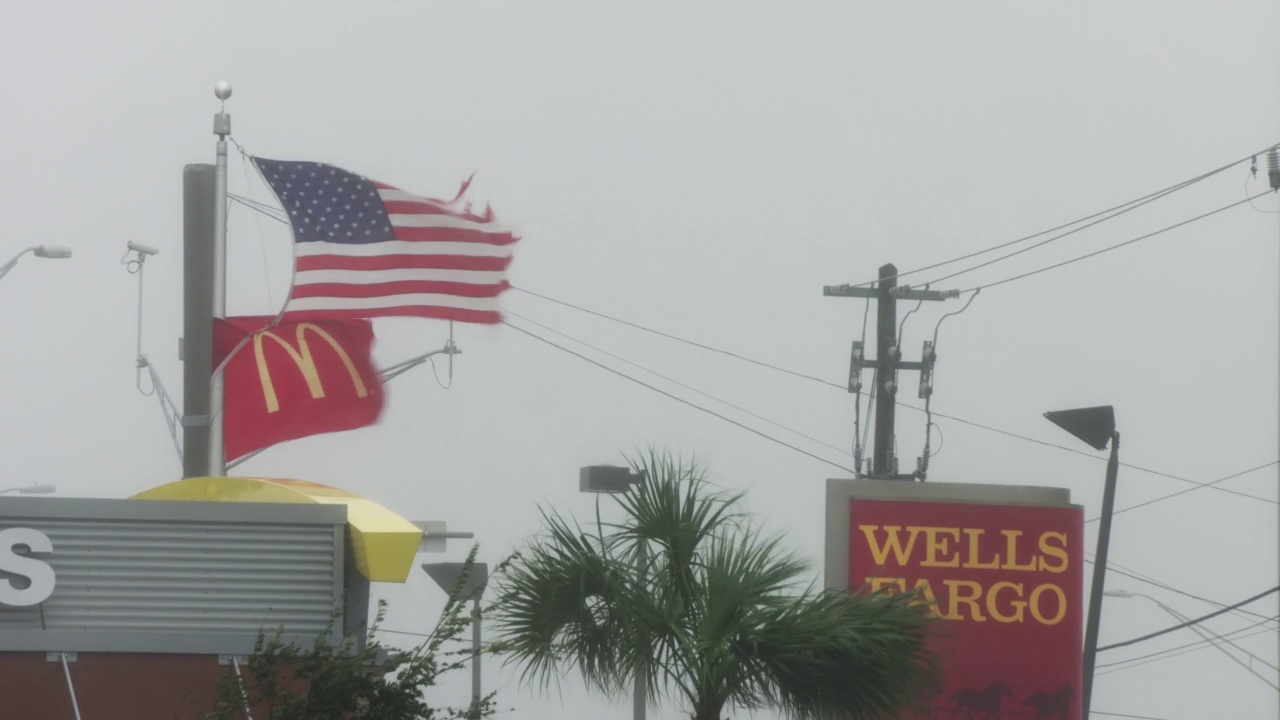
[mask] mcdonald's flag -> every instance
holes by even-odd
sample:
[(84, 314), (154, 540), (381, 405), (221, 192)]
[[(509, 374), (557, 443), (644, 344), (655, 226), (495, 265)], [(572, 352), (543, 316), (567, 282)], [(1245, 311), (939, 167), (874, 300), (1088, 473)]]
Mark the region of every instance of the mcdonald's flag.
[(278, 443), (313, 435), (366, 427), (376, 422), (383, 407), (383, 388), (371, 357), (374, 335), (368, 320), (319, 320), (304, 322), (286, 322), (271, 327), (274, 317), (235, 317), (215, 322), (213, 350), (215, 367), (234, 351), (224, 369), (224, 440), (226, 460), (230, 461)]

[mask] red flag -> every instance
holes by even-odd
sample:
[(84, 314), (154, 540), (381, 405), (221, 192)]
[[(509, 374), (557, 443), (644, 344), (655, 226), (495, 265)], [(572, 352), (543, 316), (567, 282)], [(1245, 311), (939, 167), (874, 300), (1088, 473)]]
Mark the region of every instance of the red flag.
[(368, 320), (322, 320), (282, 323), (272, 328), (273, 317), (237, 317), (215, 322), (213, 348), (215, 367), (239, 346), (225, 368), (223, 415), (225, 457), (229, 461), (274, 444), (313, 435), (365, 427), (376, 422), (383, 407), (383, 389), (371, 357), (374, 335)]

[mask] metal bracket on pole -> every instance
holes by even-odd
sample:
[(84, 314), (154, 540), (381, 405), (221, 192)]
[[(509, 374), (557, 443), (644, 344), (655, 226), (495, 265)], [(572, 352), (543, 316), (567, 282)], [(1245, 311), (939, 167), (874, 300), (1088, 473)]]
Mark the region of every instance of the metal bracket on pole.
[(412, 523), (424, 532), (420, 543), (419, 552), (444, 552), (447, 548), (447, 539), (469, 539), (474, 538), (474, 533), (467, 531), (448, 531), (446, 522), (440, 521), (416, 521)]
[[(158, 373), (143, 350), (144, 271), (147, 258), (157, 255), (159, 251), (155, 248), (130, 241), (127, 245), (127, 250), (121, 261), (130, 273), (138, 275), (138, 289), (136, 339), (135, 387), (145, 396), (156, 395), (180, 463), (183, 457), (183, 451), (178, 435), (178, 427), (181, 423), (182, 416), (160, 378)], [(148, 374), (151, 385), (151, 390), (144, 390), (142, 384), (142, 376), (144, 369)], [(130, 254), (137, 254), (134, 258), (130, 260)]]
[(433, 356), (442, 355), (448, 355), (452, 363), (452, 356), (462, 353), (450, 337), (442, 349), (432, 351), (391, 365), (378, 371), (380, 379), (384, 383), (414, 368), (429, 362)]
[(186, 427), (186, 419), (182, 415), (163, 383), (158, 373), (145, 355), (140, 355), (138, 361), (139, 367), (144, 368), (148, 371), (154, 392), (158, 399), (172, 442), (180, 463), (183, 458), (183, 451), (178, 431), (179, 426)]
[(245, 713), (247, 720), (253, 720), (253, 716), (251, 711), (240, 668), (240, 664), (249, 662), (247, 656), (239, 655), (219, 655), (218, 659), (219, 665), (231, 665), (234, 669), (238, 688), (240, 692)]
[(64, 676), (68, 686), (69, 693), (72, 703), (73, 710), (76, 720), (81, 720), (81, 715), (73, 682), (70, 673), (68, 663), (75, 662), (76, 658), (76, 653), (72, 652), (51, 652), (46, 654), (47, 662), (60, 662), (64, 671)]

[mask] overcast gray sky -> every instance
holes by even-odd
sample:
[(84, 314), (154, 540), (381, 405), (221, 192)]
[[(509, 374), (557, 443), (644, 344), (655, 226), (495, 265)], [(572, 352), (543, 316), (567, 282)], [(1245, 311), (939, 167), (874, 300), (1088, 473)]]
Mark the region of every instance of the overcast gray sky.
[[(579, 2), (119, 2), (11, 6), (0, 32), (0, 58), (9, 69), (0, 121), (0, 192), (7, 201), (0, 256), (40, 242), (73, 246), (72, 261), (24, 260), (0, 285), (6, 407), (0, 443), (8, 484), (53, 481), (65, 496), (121, 497), (181, 476), (160, 412), (133, 388), (135, 278), (117, 263), (129, 239), (161, 248), (147, 268), (145, 350), (180, 397), (182, 165), (213, 160), (213, 82), (231, 81), (234, 137), (252, 154), (331, 163), (425, 195), (448, 196), (471, 171), (479, 171), (471, 194), (524, 232), (511, 274), (515, 285), (840, 384), (862, 322), (862, 301), (822, 297), (822, 285), (870, 280), (884, 261), (906, 270), (1042, 230), (1195, 176), (1280, 141), (1280, 9), (1275, 2)], [(1040, 417), (1046, 409), (1115, 404), (1127, 462), (1202, 482), (1277, 460), (1277, 213), (1271, 196), (1118, 251), (988, 291), (941, 329), (935, 410), (1049, 442), (1078, 445)], [(763, 522), (820, 565), (824, 479), (848, 474), (663, 397), (504, 327), (458, 326), (454, 388), (441, 390), (426, 367), (393, 381), (380, 426), (284, 444), (241, 466), (245, 474), (306, 478), (359, 491), (410, 516), (473, 531), (492, 562), (537, 529), (536, 503), (587, 514), (591, 501), (577, 492), (576, 469), (652, 443), (700, 454), (722, 485), (742, 489)], [(1112, 561), (1194, 595), (1231, 603), (1277, 584), (1277, 478), (1274, 466), (1221, 484), (1260, 501), (1206, 488), (1116, 517)], [(854, 400), (842, 391), (695, 349), (513, 292), (506, 307), (840, 448), (851, 444)], [(1277, 717), (1277, 692), (1212, 648), (1100, 676), (1093, 708), (1160, 718)], [(1066, 486), (1090, 518), (1098, 514), (1104, 462), (939, 419), (944, 440), (929, 481)], [(967, 289), (1126, 240), (1264, 190), (1246, 164), (1122, 218), (937, 287)], [(273, 313), (288, 286), (291, 251), (288, 230), (236, 206), (230, 214), (230, 312)], [(526, 689), (494, 666), (485, 675), (511, 717), (625, 717), (628, 708), (587, 697), (576, 681), (549, 695)], [(441, 607), (441, 592), (420, 577), (377, 591), (392, 604), (387, 628), (422, 632)], [(377, 358), (386, 364), (443, 344), (445, 322), (377, 321)], [(1136, 599), (1106, 602), (1101, 641), (1115, 642), (1172, 624), (1153, 604)], [(849, 454), (813, 443), (605, 358), (601, 360), (845, 466)], [(1116, 502), (1122, 508), (1191, 486), (1124, 468)], [(1107, 586), (1147, 592), (1191, 616), (1214, 606), (1115, 575)], [(921, 449), (923, 416), (900, 410), (898, 448), (908, 467)], [(905, 326), (909, 355), (955, 301), (922, 309)], [(1195, 641), (1179, 634), (1099, 656), (1103, 664)], [(271, 202), (267, 189), (233, 156), (231, 190)], [(1275, 629), (1239, 642), (1268, 663), (1278, 663)], [(466, 677), (455, 678), (435, 696), (465, 703)], [(1208, 626), (1225, 633), (1254, 621), (1226, 615)], [(1275, 597), (1251, 610), (1276, 615)]]

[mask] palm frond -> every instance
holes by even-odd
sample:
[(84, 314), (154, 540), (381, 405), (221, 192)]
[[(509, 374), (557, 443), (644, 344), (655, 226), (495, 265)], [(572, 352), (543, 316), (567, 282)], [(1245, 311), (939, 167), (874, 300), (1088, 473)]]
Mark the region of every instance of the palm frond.
[(622, 619), (628, 616), (634, 580), (630, 568), (603, 553), (600, 547), (578, 528), (557, 515), (543, 513), (548, 532), (522, 552), (499, 583), (497, 626), (511, 659), (524, 665), (524, 677), (545, 685), (566, 669), (564, 664), (576, 665), (590, 684), (608, 693), (619, 689), (617, 643), (630, 624)]
[(824, 593), (811, 594), (765, 609), (742, 640), (741, 651), (759, 669), (753, 692), (797, 718), (847, 717), (857, 719), (893, 715), (933, 687), (939, 674), (936, 662), (927, 649), (934, 621), (913, 595), (879, 593), (860, 596)]
[(630, 463), (647, 478), (629, 493), (613, 497), (625, 517), (608, 525), (598, 520), (590, 533), (555, 513), (543, 513), (545, 532), (520, 553), (501, 580), (495, 607), (499, 632), (512, 661), (523, 665), (525, 679), (546, 683), (575, 667), (592, 687), (615, 696), (623, 693), (638, 670), (645, 671), (653, 698), (670, 692), (681, 696), (695, 718), (716, 718), (727, 705), (749, 708), (773, 706), (796, 718), (870, 718), (900, 711), (936, 679), (937, 668), (927, 649), (932, 620), (913, 596), (827, 594), (813, 591), (806, 564), (782, 549), (780, 538), (762, 535), (736, 508), (741, 495), (713, 491), (698, 463), (651, 450)]

